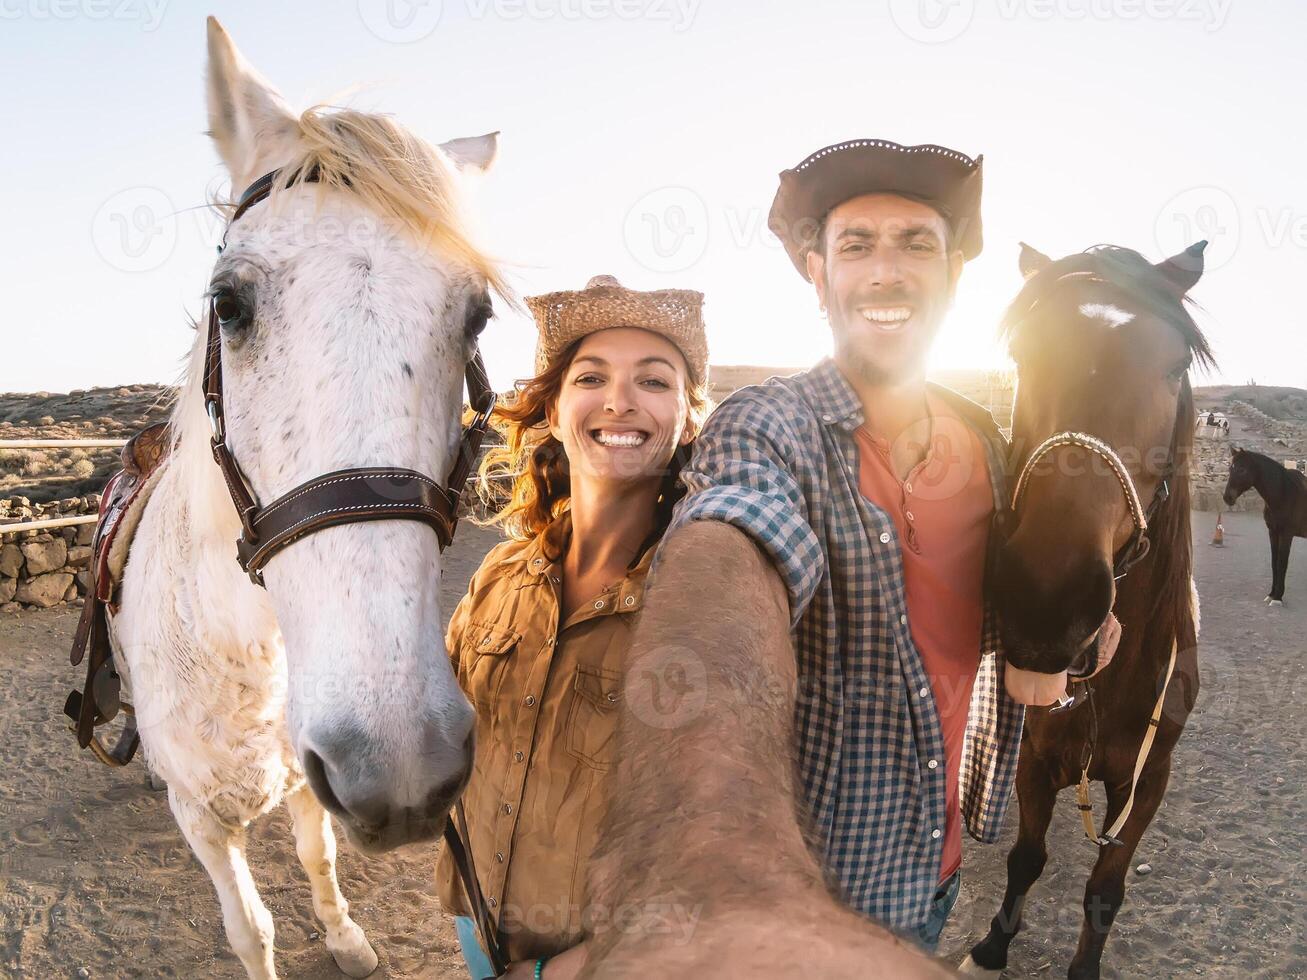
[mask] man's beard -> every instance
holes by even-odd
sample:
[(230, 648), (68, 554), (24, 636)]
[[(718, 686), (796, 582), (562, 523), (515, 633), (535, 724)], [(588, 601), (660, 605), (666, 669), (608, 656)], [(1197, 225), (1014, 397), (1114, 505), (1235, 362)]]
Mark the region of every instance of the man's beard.
[(866, 357), (851, 344), (842, 344), (837, 336), (836, 353), (842, 367), (846, 368), (860, 381), (868, 386), (877, 387), (889, 386), (902, 379), (894, 373)]
[[(828, 316), (833, 335), (836, 356), (842, 366), (858, 381), (868, 386), (881, 387), (902, 383), (915, 375), (921, 366), (911, 357), (896, 360), (889, 365), (876, 361), (852, 339), (853, 329), (864, 324), (857, 307), (874, 303), (888, 306), (899, 304), (913, 308), (914, 332), (926, 329), (933, 312), (930, 304), (899, 291), (871, 296), (853, 296), (844, 306), (831, 305)], [(827, 296), (834, 296), (830, 283), (827, 279)], [(903, 338), (910, 343), (912, 338)]]

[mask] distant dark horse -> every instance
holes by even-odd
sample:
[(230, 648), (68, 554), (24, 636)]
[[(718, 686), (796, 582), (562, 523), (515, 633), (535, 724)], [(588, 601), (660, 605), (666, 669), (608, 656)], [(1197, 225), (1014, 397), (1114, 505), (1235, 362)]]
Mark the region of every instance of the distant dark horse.
[[(1124, 896), (1124, 880), (1135, 849), (1165, 793), (1174, 746), (1197, 695), (1197, 597), (1193, 588), (1188, 473), (1196, 417), (1187, 373), (1192, 362), (1210, 363), (1209, 346), (1184, 307), (1184, 295), (1201, 277), (1203, 242), (1156, 266), (1132, 250), (1103, 246), (1055, 261), (1023, 245), (1021, 268), (1028, 282), (1007, 313), (1006, 328), (1018, 373), (1012, 454), (1018, 479), (1008, 535), (994, 573), (1008, 663), (1045, 674), (1069, 672), (1074, 700), (1066, 706), (1028, 710), (1018, 766), (1019, 836), (1009, 855), (1006, 895), (987, 935), (961, 964), (963, 973), (995, 976), (1007, 963), (1008, 947), (1019, 928), (1024, 899), (1046, 864), (1045, 837), (1058, 791), (1088, 779), (1105, 783), (1108, 806), (1101, 833), (1086, 812), (1086, 828), (1099, 850), (1084, 896), (1085, 917), (1069, 977), (1097, 978), (1105, 940)], [(1113, 613), (1120, 625), (1120, 641), (1113, 657), (1100, 638), (1114, 632)]]
[(1226, 506), (1232, 506), (1243, 493), (1255, 488), (1265, 503), (1264, 516), (1271, 543), (1272, 585), (1266, 600), (1270, 605), (1282, 605), (1284, 596), (1285, 580), (1293, 537), (1307, 537), (1307, 476), (1296, 470), (1290, 470), (1268, 456), (1237, 448), (1233, 450), (1228, 481), (1223, 495)]

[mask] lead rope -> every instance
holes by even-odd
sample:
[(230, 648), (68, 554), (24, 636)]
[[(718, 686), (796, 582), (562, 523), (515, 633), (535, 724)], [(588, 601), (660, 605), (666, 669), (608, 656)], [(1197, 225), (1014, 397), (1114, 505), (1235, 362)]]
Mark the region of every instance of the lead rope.
[(1089, 770), (1094, 745), (1097, 735), (1097, 721), (1092, 702), (1092, 687), (1089, 695), (1092, 721), (1091, 739), (1086, 751), (1077, 792), (1078, 805), (1087, 838), (1099, 846), (1122, 843), (1119, 836), (1132, 811), (1138, 781), (1149, 755), (1159, 727), (1164, 702), (1176, 661), (1178, 644), (1174, 638), (1162, 687), (1147, 727), (1135, 765), (1128, 798), (1124, 807), (1113, 824), (1100, 835), (1095, 832), (1089, 788)]
[(508, 959), (499, 943), (493, 915), (483, 894), (474, 864), (463, 803), (460, 798), (446, 825), (445, 841), (455, 863), (483, 949), (497, 978), (507, 973)]

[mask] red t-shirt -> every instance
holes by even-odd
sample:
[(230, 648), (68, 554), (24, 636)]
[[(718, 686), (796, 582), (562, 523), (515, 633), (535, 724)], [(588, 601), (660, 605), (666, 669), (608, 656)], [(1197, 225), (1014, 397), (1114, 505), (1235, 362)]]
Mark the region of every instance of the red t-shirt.
[(945, 744), (947, 811), (940, 880), (950, 877), (961, 865), (961, 817), (959, 797), (959, 771), (972, 690), (978, 668), (983, 620), (983, 576), (994, 501), (982, 442), (945, 403), (929, 393), (926, 400), (931, 415), (900, 436), (926, 448), (926, 457), (901, 482), (892, 469), (889, 443), (860, 427), (856, 434), (860, 453), (860, 493), (892, 517), (900, 540), (910, 632), (932, 686)]

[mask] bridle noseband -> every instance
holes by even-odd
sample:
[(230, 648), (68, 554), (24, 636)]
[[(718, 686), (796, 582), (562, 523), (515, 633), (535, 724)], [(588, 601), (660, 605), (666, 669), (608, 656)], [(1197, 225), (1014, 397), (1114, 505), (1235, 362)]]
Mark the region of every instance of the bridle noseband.
[[(1048, 454), (1062, 447), (1078, 447), (1096, 455), (1106, 462), (1118, 481), (1126, 500), (1134, 529), (1130, 538), (1114, 558), (1113, 576), (1118, 582), (1149, 553), (1150, 543), (1147, 533), (1151, 522), (1170, 493), (1169, 483), (1174, 471), (1175, 437), (1174, 433), (1159, 485), (1147, 509), (1143, 508), (1137, 488), (1124, 463), (1114, 449), (1103, 440), (1083, 432), (1063, 431), (1048, 438), (1033, 451), (1020, 471), (1012, 496), (1011, 511), (1015, 513), (1024, 494), (1035, 466)], [(1177, 426), (1179, 423), (1179, 407), (1177, 407)]]
[[(488, 426), (497, 397), (488, 382), (479, 348), (470, 359), (465, 374), (469, 403), (476, 415), (463, 430), (456, 458), (444, 485), (412, 469), (391, 467), (357, 467), (334, 471), (300, 484), (267, 505), (260, 506), (227, 445), (224, 418), (220, 328), (213, 299), (208, 308), (204, 379), (205, 407), (211, 429), (211, 446), (243, 528), (237, 543), (237, 561), (255, 584), (264, 586), (262, 569), (275, 554), (299, 539), (327, 527), (378, 520), (409, 520), (423, 522), (435, 530), (442, 551), (451, 544), (457, 524), (459, 503)], [(268, 198), (282, 173), (274, 170), (253, 182), (243, 193), (227, 225), (228, 229), (250, 208)], [(317, 171), (310, 171), (299, 178), (306, 182), (318, 181)], [(285, 185), (293, 183), (299, 175), (286, 176)], [(226, 232), (219, 253), (226, 246)]]

